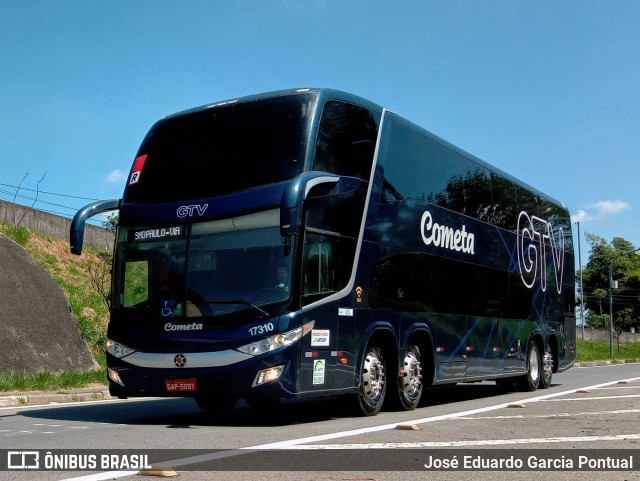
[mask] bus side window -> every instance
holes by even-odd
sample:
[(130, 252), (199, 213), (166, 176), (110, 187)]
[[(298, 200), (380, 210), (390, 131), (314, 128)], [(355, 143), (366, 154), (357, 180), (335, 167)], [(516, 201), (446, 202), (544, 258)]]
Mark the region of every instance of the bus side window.
[(305, 249), (303, 255), (303, 296), (323, 296), (329, 293), (335, 292), (335, 276), (333, 266), (333, 250), (331, 242), (310, 242), (305, 244)]
[(127, 261), (125, 268), (125, 276), (123, 298), (123, 307), (132, 307), (149, 300), (149, 264), (147, 260), (140, 260), (138, 261)]

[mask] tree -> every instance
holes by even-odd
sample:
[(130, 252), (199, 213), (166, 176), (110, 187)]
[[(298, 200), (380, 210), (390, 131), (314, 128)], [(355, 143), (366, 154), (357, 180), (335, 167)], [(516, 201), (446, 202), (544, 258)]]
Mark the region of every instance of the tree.
[(618, 352), (620, 351), (620, 337), (622, 333), (625, 329), (629, 329), (635, 325), (635, 321), (633, 319), (633, 309), (630, 307), (624, 307), (617, 312), (616, 317), (614, 321), (614, 329), (615, 329)]
[(586, 324), (590, 327), (597, 328), (609, 327), (608, 307), (604, 311), (602, 305), (604, 300), (608, 305), (609, 291), (609, 268), (613, 266), (613, 280), (618, 281), (618, 288), (614, 289), (612, 307), (615, 332), (620, 333), (624, 330), (640, 324), (640, 254), (631, 251), (635, 250), (635, 246), (630, 242), (618, 237), (614, 238), (610, 244), (602, 237), (587, 233), (586, 237), (590, 247), (589, 259), (582, 272), (584, 285), (584, 292), (579, 293), (584, 296), (585, 305), (591, 311)]
[(108, 214), (107, 220), (102, 222), (102, 226), (110, 232), (114, 234), (116, 233), (116, 230), (119, 218), (117, 213), (113, 213), (109, 215)]

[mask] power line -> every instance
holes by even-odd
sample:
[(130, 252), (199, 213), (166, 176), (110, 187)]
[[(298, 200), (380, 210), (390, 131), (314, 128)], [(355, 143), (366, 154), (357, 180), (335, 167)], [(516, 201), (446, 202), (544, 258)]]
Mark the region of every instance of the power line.
[(75, 196), (66, 194), (55, 193), (41, 190), (33, 189), (2, 183), (0, 183), (0, 186), (9, 187), (17, 190), (18, 191), (22, 190), (44, 194), (62, 197), (78, 199), (82, 200), (95, 201), (100, 199), (79, 196)]

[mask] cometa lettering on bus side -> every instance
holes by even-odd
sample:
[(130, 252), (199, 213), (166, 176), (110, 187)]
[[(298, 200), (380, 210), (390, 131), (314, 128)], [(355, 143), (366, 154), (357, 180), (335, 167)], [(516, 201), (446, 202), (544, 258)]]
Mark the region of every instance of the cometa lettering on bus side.
[(473, 255), (475, 254), (474, 245), (475, 236), (472, 232), (467, 232), (464, 224), (458, 229), (444, 224), (434, 223), (432, 215), (429, 211), (425, 211), (422, 216), (420, 228), (423, 241), (427, 246), (432, 244), (436, 247), (444, 248), (463, 253)]

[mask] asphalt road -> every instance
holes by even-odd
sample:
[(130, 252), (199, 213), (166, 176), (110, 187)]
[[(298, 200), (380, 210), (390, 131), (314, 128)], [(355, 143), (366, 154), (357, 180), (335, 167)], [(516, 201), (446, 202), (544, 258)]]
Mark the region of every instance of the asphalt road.
[[(240, 403), (233, 412), (221, 419), (208, 417), (189, 399), (114, 400), (47, 406), (0, 408), (0, 456), (8, 456), (7, 449), (13, 452), (12, 464), (19, 464), (16, 452), (25, 453), (26, 465), (30, 462), (29, 452), (37, 451), (43, 464), (46, 452), (63, 454), (57, 462), (68, 462), (73, 455), (100, 456), (124, 448), (129, 455), (148, 453), (154, 466), (159, 459), (182, 480), (210, 479), (239, 480), (275, 479), (344, 481), (426, 479), (518, 480), (522, 479), (621, 480), (640, 479), (640, 364), (627, 364), (602, 367), (576, 368), (554, 376), (552, 388), (531, 393), (501, 393), (492, 382), (429, 390), (426, 406), (410, 412), (384, 412), (373, 418), (343, 417), (336, 401), (289, 402), (264, 412)], [(2, 480), (82, 480), (119, 479), (137, 481), (155, 478), (138, 474), (132, 455), (130, 472), (46, 471), (13, 470), (0, 472)], [(623, 464), (633, 455), (633, 471), (615, 471), (615, 463)], [(279, 452), (254, 453), (242, 448), (280, 448)], [(428, 471), (424, 464), (432, 464), (440, 469)], [(476, 469), (483, 463), (490, 464), (486, 471)], [(576, 470), (579, 461), (584, 462), (583, 470)], [(502, 463), (503, 469), (494, 469), (495, 463)], [(451, 465), (458, 461), (458, 471)]]

